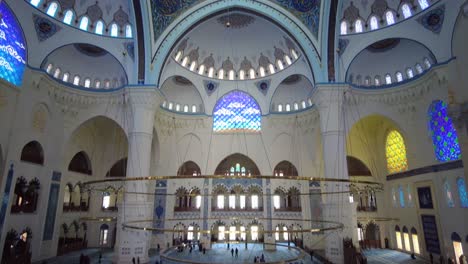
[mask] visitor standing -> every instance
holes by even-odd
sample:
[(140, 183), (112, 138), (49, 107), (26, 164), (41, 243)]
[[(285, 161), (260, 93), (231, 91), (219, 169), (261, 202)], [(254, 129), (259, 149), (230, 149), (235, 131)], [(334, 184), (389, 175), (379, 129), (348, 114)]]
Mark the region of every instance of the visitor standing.
[(235, 257), (238, 258), (238, 248), (236, 248), (235, 251)]
[(132, 261), (133, 262), (131, 263), (136, 264), (135, 262), (135, 258), (133, 256)]
[(429, 256), (430, 258), (430, 263), (433, 264), (433, 256), (431, 252)]
[(234, 257), (234, 249), (232, 247), (231, 252), (232, 257)]

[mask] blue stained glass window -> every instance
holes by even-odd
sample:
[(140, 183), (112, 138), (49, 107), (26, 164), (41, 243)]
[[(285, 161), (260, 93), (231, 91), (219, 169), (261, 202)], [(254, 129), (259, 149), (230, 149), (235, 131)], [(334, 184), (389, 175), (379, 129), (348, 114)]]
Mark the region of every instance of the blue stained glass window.
[(457, 160), (461, 158), (461, 152), (456, 131), (451, 119), (447, 113), (447, 106), (445, 102), (438, 100), (433, 102), (429, 108), (428, 114), (429, 116), (429, 127), (432, 137), (435, 154), (438, 161), (450, 161)]
[(459, 196), (461, 207), (468, 208), (468, 196), (465, 182), (464, 178), (460, 177), (457, 180), (457, 184)]
[(400, 205), (403, 209), (405, 206), (405, 198), (404, 191), (402, 186), (399, 186), (398, 190), (399, 192), (399, 199)]
[(0, 2), (0, 12), (1, 16), (0, 25), (0, 78), (4, 79), (9, 82), (17, 86), (21, 86), (22, 80), (27, 58), (27, 51), (26, 44), (21, 27), (14, 15), (6, 5), (5, 1)]
[(448, 207), (452, 208), (455, 207), (455, 206), (451, 189), (450, 185), (447, 179), (444, 183), (444, 187), (447, 203)]
[(261, 113), (260, 108), (255, 99), (246, 93), (241, 91), (233, 91), (220, 98), (215, 107), (213, 113), (213, 131), (218, 132), (259, 132), (261, 129)]

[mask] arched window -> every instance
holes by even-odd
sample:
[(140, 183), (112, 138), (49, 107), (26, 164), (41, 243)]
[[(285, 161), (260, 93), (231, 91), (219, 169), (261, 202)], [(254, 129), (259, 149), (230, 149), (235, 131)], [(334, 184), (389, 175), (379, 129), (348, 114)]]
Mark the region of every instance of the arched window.
[(177, 61), (179, 61), (183, 54), (183, 53), (184, 52), (179, 50), (176, 54), (175, 58), (173, 58)]
[(282, 112), (283, 110), (283, 105), (282, 104), (278, 104), (278, 112)]
[(421, 65), (420, 64), (416, 64), (415, 68), (416, 68), (417, 73), (419, 74), (423, 73), (423, 69)]
[(423, 10), (429, 7), (429, 5), (428, 0), (418, 0), (419, 5), (422, 10)]
[(238, 91), (233, 91), (220, 98), (215, 107), (213, 113), (213, 130), (216, 132), (229, 132), (248, 131), (257, 132), (261, 130), (261, 113), (260, 108), (254, 98), (244, 92)]
[(109, 80), (105, 80), (105, 88), (108, 89), (110, 88), (110, 81)]
[(102, 35), (103, 33), (104, 27), (104, 23), (100, 20), (96, 23), (95, 32), (97, 34)]
[(224, 69), (220, 69), (218, 72), (218, 78), (222, 80), (223, 78), (224, 80)]
[(356, 33), (360, 33), (363, 32), (363, 26), (362, 21), (363, 20), (359, 19), (355, 21), (355, 31)]
[(81, 151), (74, 155), (74, 156), (70, 162), (68, 168), (69, 171), (77, 172), (80, 173), (90, 175), (92, 174), (92, 169), (90, 160), (88, 156), (85, 151)]
[(132, 38), (133, 36), (132, 32), (132, 28), (131, 25), (127, 24), (125, 27), (125, 34), (127, 38)]
[(341, 35), (345, 35), (347, 34), (348, 26), (347, 22), (346, 21), (342, 21), (340, 27), (340, 31)]
[(282, 61), (281, 60), (277, 60), (277, 65), (280, 70), (283, 70), (284, 69), (284, 65)]
[(410, 79), (414, 77), (414, 73), (412, 68), (408, 68), (406, 71), (406, 72), (408, 79)]
[(187, 55), (182, 61), (181, 65), (184, 67), (187, 65), (188, 65), (189, 61), (189, 57)]
[(395, 187), (393, 187), (392, 190), (392, 201), (393, 207), (395, 207), (396, 209), (397, 205), (397, 198), (396, 198), (397, 196)]
[(275, 72), (275, 68), (273, 64), (270, 64), (269, 66), (269, 70), (270, 74), (274, 74)]
[(108, 244), (109, 226), (106, 224), (102, 224), (100, 228), (100, 235), (99, 244), (100, 246), (104, 246)]
[(398, 187), (399, 197), (400, 207), (403, 208), (405, 207), (405, 198), (404, 191), (402, 186), (400, 186)]
[(448, 207), (450, 208), (454, 208), (455, 206), (453, 196), (451, 189), (451, 187), (449, 181), (446, 179), (444, 182), (444, 187), (445, 195)]
[(55, 77), (53, 78), (59, 78), (61, 72), (60, 68), (56, 68), (53, 76)]
[(196, 61), (192, 61), (192, 62), (189, 69), (191, 70), (189, 71), (194, 71), (196, 68), (197, 62)]
[(48, 64), (46, 68), (46, 72), (49, 74), (50, 74), (53, 68), (53, 64)]
[(306, 102), (304, 101), (301, 102), (302, 109), (305, 109), (306, 107)]
[(299, 110), (299, 106), (297, 102), (296, 101), (293, 105), (295, 111), (298, 111)]
[(260, 66), (262, 67), (259, 67), (259, 72), (261, 77), (264, 77), (266, 75), (264, 67)]
[(458, 260), (454, 262), (456, 263), (459, 263), (460, 256), (464, 255), (463, 250), (462, 241), (460, 236), (455, 232), (453, 232), (451, 236), (453, 247), (455, 254), (455, 259)]
[(393, 12), (389, 10), (389, 12), (388, 10), (385, 14), (387, 25), (393, 25), (395, 22), (395, 18)]
[(180, 111), (180, 104), (177, 103), (175, 107), (175, 111)]
[(408, 162), (406, 156), (406, 149), (405, 142), (403, 138), (399, 132), (393, 129), (387, 136), (387, 140), (385, 146), (385, 151), (387, 158), (387, 165), (388, 173), (394, 173), (406, 170), (408, 169)]
[(203, 75), (205, 72), (205, 67), (202, 63), (202, 65), (200, 65), (198, 73), (201, 75)]
[(52, 2), (49, 6), (46, 13), (50, 16), (53, 17), (55, 17), (56, 13), (58, 9), (58, 3), (54, 2)]
[(189, 109), (189, 106), (188, 105), (184, 105), (183, 110), (183, 112), (188, 113)]
[(65, 13), (63, 21), (64, 23), (69, 25), (71, 24), (73, 20), (74, 14), (72, 10), (67, 10)]
[(256, 76), (255, 70), (252, 68), (249, 70), (249, 75), (250, 79), (254, 79)]
[(412, 14), (411, 9), (409, 5), (410, 4), (404, 3), (406, 4), (403, 4), (401, 8), (403, 15), (405, 19), (410, 17)]
[(438, 100), (432, 103), (429, 108), (428, 112), (430, 133), (432, 137), (433, 145), (435, 153), (437, 160), (442, 162), (449, 161), (457, 160), (461, 158), (461, 152), (456, 131), (451, 119), (448, 115), (447, 110), (447, 106), (445, 102)]
[(196, 113), (197, 112), (197, 108), (196, 105), (192, 105), (192, 113)]
[(91, 80), (88, 78), (86, 78), (84, 82), (84, 86), (85, 88), (89, 88), (91, 84)]
[(212, 67), (210, 67), (208, 71), (208, 77), (213, 78), (214, 74), (214, 68)]
[(402, 82), (403, 80), (403, 76), (401, 72), (397, 72), (396, 74), (396, 78), (397, 82)]
[(431, 64), (430, 60), (428, 58), (424, 58), (424, 64), (426, 68), (426, 69), (430, 69), (432, 65)]
[(296, 61), (298, 59), (298, 55), (296, 51), (293, 49), (291, 49), (291, 54)]
[(411, 230), (412, 239), (413, 245), (413, 249), (415, 254), (420, 254), (419, 240), (418, 237), (416, 229), (413, 227)]
[(403, 228), (403, 232), (405, 248), (406, 251), (411, 252), (411, 247), (409, 234), (408, 230), (405, 225)]
[(86, 31), (88, 30), (89, 18), (87, 16), (83, 16), (80, 21), (79, 28)]
[(245, 71), (244, 70), (240, 70), (239, 73), (239, 78), (240, 80), (244, 80), (245, 78)]
[(402, 243), (402, 239), (400, 230), (399, 226), (396, 226), (395, 229), (396, 238), (397, 244), (397, 248), (401, 250), (403, 249)]
[(371, 84), (371, 79), (368, 75), (365, 79), (364, 85), (365, 84), (366, 86), (370, 86)]
[(111, 196), (109, 192), (103, 192), (102, 204), (102, 208), (105, 209), (109, 208), (110, 206), (110, 204)]
[(20, 160), (36, 164), (43, 165), (44, 163), (44, 154), (43, 149), (40, 143), (36, 141), (31, 141), (24, 146), (21, 153), (21, 157)]
[(171, 110), (173, 109), (173, 103), (171, 102), (169, 102), (168, 109)]
[(118, 25), (115, 23), (114, 22), (111, 26), (110, 36), (111, 35), (113, 37), (117, 37), (119, 33), (118, 31), (119, 31)]
[(291, 58), (287, 55), (285, 55), (285, 60), (288, 65), (291, 65), (292, 63)]
[(96, 88), (100, 88), (100, 84), (101, 84), (100, 80), (95, 80), (95, 84), (94, 87)]
[(466, 185), (464, 178), (460, 177), (458, 178), (457, 179), (457, 185), (460, 202), (461, 207), (466, 208), (468, 208), (468, 196), (467, 192)]
[(376, 76), (374, 79), (374, 84), (375, 86), (379, 86), (380, 84), (380, 76)]
[(31, 0), (30, 2), (33, 6), (38, 7), (41, 1), (42, 0)]
[(77, 75), (75, 75), (73, 80), (73, 84), (77, 86), (80, 84), (80, 77)]
[(291, 107), (290, 104), (286, 104), (285, 109), (286, 112), (290, 112), (291, 111)]
[(62, 80), (65, 82), (68, 82), (69, 80), (69, 75), (70, 77), (69, 73), (64, 73)]
[(379, 28), (378, 20), (376, 16), (372, 16), (370, 19), (370, 26), (371, 30), (375, 30)]
[(387, 74), (385, 77), (385, 81), (387, 85), (392, 84), (392, 79), (390, 74)]

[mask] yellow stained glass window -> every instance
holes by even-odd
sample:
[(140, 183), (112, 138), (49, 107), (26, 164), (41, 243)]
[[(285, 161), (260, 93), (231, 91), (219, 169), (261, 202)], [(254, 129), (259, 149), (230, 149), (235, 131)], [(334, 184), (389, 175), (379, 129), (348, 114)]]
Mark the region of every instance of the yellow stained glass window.
[(387, 167), (389, 173), (394, 173), (403, 171), (408, 169), (406, 150), (405, 144), (403, 138), (399, 132), (394, 130), (388, 134), (386, 142), (386, 149)]

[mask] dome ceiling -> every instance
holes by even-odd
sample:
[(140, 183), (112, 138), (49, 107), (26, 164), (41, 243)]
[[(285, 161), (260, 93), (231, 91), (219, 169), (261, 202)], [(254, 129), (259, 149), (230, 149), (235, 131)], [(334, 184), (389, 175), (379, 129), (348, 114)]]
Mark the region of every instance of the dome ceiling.
[[(227, 13), (219, 14), (204, 21), (195, 27), (183, 37), (175, 47), (173, 54), (174, 58), (184, 66), (189, 67), (190, 63), (196, 60), (197, 65), (204, 65), (205, 69), (212, 67), (216, 70), (223, 68), (227, 74), (231, 69), (235, 71), (244, 70), (247, 74), (250, 69), (258, 70), (262, 66), (270, 74), (281, 70), (296, 60), (299, 56), (298, 47), (288, 35), (280, 28), (269, 20), (251, 13), (238, 10)], [(274, 69), (271, 73), (269, 69), (272, 63)], [(183, 57), (188, 57), (187, 62), (183, 63)], [(281, 60), (282, 67), (278, 67), (278, 60)], [(181, 51), (183, 55), (176, 55)]]

